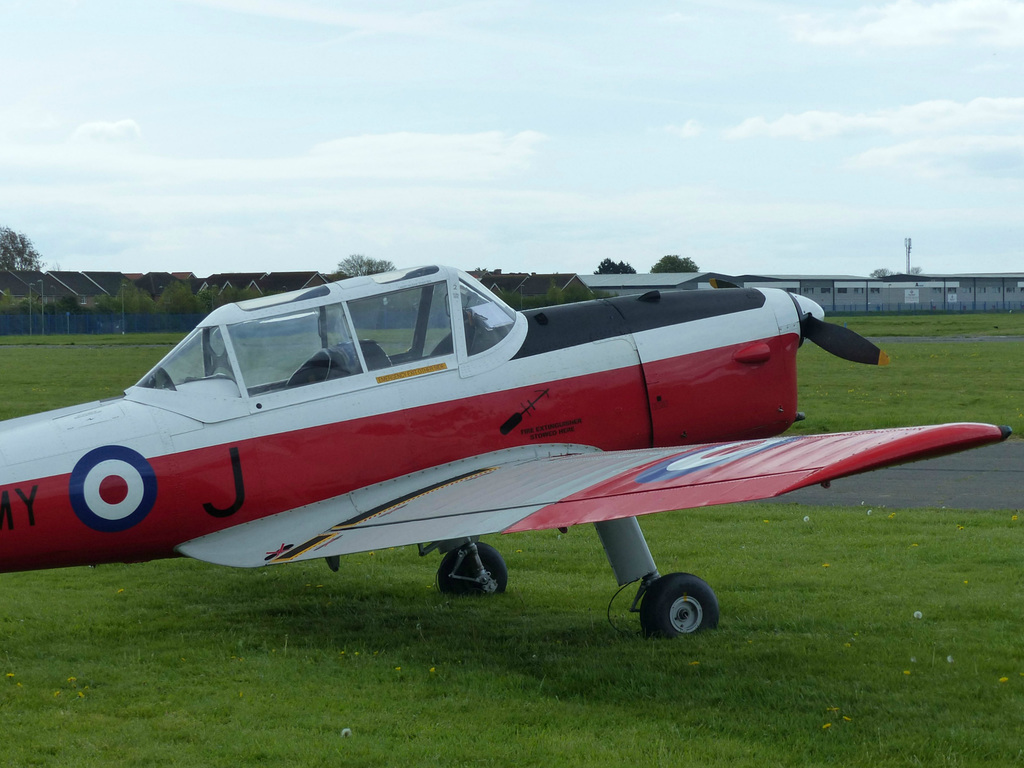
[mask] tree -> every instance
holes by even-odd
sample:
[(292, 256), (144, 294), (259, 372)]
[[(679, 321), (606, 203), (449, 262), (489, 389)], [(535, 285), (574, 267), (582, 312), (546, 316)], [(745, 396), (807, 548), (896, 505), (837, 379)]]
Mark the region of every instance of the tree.
[(692, 273), (699, 272), (699, 266), (689, 257), (681, 257), (677, 255), (665, 255), (658, 262), (651, 267), (651, 273)]
[(892, 270), (882, 267), (872, 271), (869, 276), (875, 278), (883, 278), (888, 277), (895, 274)]
[(397, 267), (389, 260), (371, 258), (361, 254), (352, 254), (338, 263), (338, 274), (342, 277), (350, 277), (376, 274), (393, 270)]
[(0, 269), (7, 270), (38, 270), (42, 268), (42, 258), (29, 238), (7, 227), (0, 227)]
[(148, 292), (140, 290), (131, 280), (123, 280), (118, 292), (112, 295), (99, 297), (96, 302), (97, 309), (102, 313), (119, 314), (123, 311), (128, 314), (150, 314), (155, 310), (156, 304)]
[(636, 270), (626, 262), (622, 261), (615, 263), (609, 258), (605, 258), (600, 263), (594, 274), (636, 274)]
[(158, 311), (171, 314), (189, 314), (202, 312), (200, 302), (193, 293), (188, 283), (176, 280), (170, 283), (161, 294), (157, 302)]

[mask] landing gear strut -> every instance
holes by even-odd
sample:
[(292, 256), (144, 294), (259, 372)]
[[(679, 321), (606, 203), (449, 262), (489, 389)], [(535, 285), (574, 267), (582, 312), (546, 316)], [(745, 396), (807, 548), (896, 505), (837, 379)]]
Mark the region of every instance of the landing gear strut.
[(640, 586), (631, 608), (632, 612), (639, 612), (641, 627), (647, 637), (673, 637), (716, 627), (719, 619), (719, 609), (717, 599), (709, 586), (702, 580), (691, 574), (683, 573), (659, 574), (636, 518), (624, 518), (594, 524), (620, 587), (640, 579)]
[(459, 594), (469, 594), (474, 593), (491, 594), (505, 591), (508, 577), (507, 568), (502, 557), (494, 547), (484, 543), (471, 541), (447, 553), (442, 560), (437, 573), (437, 586), (442, 593)]

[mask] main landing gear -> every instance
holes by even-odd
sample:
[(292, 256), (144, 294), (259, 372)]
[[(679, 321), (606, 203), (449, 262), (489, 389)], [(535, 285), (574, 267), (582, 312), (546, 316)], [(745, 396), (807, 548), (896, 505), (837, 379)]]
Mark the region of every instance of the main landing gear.
[(659, 574), (636, 518), (623, 518), (594, 524), (620, 587), (639, 580), (640, 585), (630, 610), (639, 613), (642, 630), (647, 637), (673, 637), (716, 627), (719, 619), (719, 609), (717, 599), (708, 584), (692, 574), (684, 573)]
[[(673, 637), (716, 627), (720, 618), (717, 599), (708, 584), (692, 574), (682, 573), (659, 574), (636, 518), (624, 519), (595, 523), (598, 534), (620, 587), (638, 581), (640, 585), (630, 610), (639, 614), (641, 627), (647, 637)], [(443, 594), (491, 594), (505, 591), (507, 583), (507, 567), (495, 547), (471, 540), (458, 541), (419, 546), (422, 555), (439, 548), (446, 552), (439, 567), (436, 579), (438, 588)]]

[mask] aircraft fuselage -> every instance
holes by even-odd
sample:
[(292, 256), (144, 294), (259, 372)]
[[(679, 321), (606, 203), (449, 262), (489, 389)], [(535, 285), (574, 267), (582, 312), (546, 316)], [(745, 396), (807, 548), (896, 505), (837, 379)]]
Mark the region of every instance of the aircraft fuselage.
[[(624, 297), (542, 309), (498, 317), (484, 288), (459, 271), (441, 269), (378, 285), (361, 277), (266, 307), (219, 309), (125, 397), (12, 420), (0, 427), (0, 571), (170, 558), (182, 542), (459, 459), (541, 442), (589, 446), (605, 451), (773, 436), (785, 431), (796, 418), (796, 350), (800, 343), (799, 311), (792, 297), (779, 290), (690, 291)], [(259, 356), (246, 352), (246, 335), (259, 322), (263, 339), (294, 345), (297, 337), (281, 331), (292, 321), (312, 323), (324, 344), (292, 375), (276, 380), (260, 371)], [(345, 375), (317, 379), (328, 355), (327, 306), (350, 325)], [(410, 351), (382, 353), (389, 364), (375, 361), (373, 347), (385, 345), (401, 313), (411, 327)], [(173, 373), (189, 344), (201, 345), (201, 376)], [(435, 309), (401, 305), (400, 288), (427, 300), (433, 290)], [(389, 291), (391, 317), (367, 308), (372, 300)], [(467, 286), (486, 302), (476, 316), (467, 309)], [(473, 335), (501, 337), (474, 352)], [(380, 345), (365, 338), (371, 325)]]

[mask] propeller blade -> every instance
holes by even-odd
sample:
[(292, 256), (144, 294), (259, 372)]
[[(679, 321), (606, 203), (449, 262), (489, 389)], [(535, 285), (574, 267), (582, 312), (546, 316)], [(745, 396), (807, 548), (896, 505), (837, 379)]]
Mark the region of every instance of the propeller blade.
[(739, 286), (732, 282), (719, 278), (710, 278), (709, 283), (713, 289), (738, 288)]
[(886, 365), (890, 362), (888, 355), (872, 343), (855, 332), (844, 327), (822, 321), (807, 313), (800, 321), (802, 334), (823, 349), (841, 358), (854, 362), (875, 365)]

